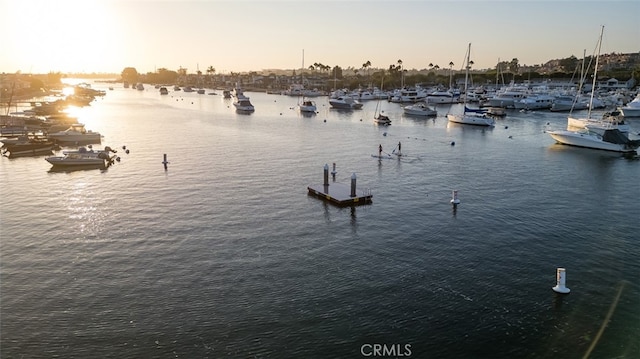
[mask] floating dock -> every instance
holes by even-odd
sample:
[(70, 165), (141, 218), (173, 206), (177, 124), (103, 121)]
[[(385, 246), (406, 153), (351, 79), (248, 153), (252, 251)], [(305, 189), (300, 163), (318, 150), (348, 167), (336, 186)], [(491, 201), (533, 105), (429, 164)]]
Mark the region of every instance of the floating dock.
[(335, 204), (342, 206), (357, 205), (372, 203), (372, 197), (371, 193), (364, 193), (355, 196), (351, 196), (350, 186), (340, 183), (334, 182), (329, 185), (309, 185), (308, 188), (309, 194), (311, 194)]
[[(324, 183), (319, 185), (309, 185), (308, 190), (310, 195), (314, 195), (324, 200), (340, 206), (347, 206), (367, 204), (372, 203), (372, 195), (370, 190), (361, 191), (361, 194), (357, 194), (356, 189), (356, 177), (355, 172), (351, 177), (351, 186), (335, 182), (329, 183), (328, 178), (328, 165), (325, 165), (324, 172)], [(332, 174), (335, 180), (335, 164)]]

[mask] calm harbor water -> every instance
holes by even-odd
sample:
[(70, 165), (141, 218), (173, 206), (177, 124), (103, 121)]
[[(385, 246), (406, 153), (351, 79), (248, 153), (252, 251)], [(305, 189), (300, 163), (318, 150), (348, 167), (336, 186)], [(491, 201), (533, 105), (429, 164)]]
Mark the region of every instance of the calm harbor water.
[[(55, 172), (43, 157), (0, 159), (0, 357), (7, 358), (350, 358), (379, 357), (448, 358), (636, 358), (640, 356), (640, 248), (637, 223), (640, 213), (640, 161), (610, 153), (559, 146), (543, 131), (566, 125), (566, 114), (509, 112), (492, 130), (448, 124), (443, 115), (460, 107), (441, 106), (435, 120), (406, 117), (398, 104), (380, 103), (394, 124), (380, 128), (372, 123), (376, 102), (367, 102), (361, 111), (343, 112), (330, 109), (326, 98), (317, 98), (318, 114), (306, 118), (295, 112), (296, 98), (247, 92), (257, 110), (251, 115), (236, 114), (230, 101), (219, 96), (178, 92), (163, 96), (150, 86), (143, 92), (118, 87), (75, 113), (87, 127), (104, 134), (103, 144), (118, 148), (122, 160), (106, 170)], [(336, 181), (347, 184), (355, 172), (359, 190), (372, 190), (373, 204), (341, 209), (307, 194), (307, 185), (323, 183), (323, 165), (337, 163)], [(567, 267), (568, 296), (553, 293), (556, 267)], [(400, 141), (405, 156), (399, 159), (374, 159), (379, 144), (390, 154)], [(455, 188), (462, 202), (455, 212), (449, 202)], [(634, 133), (640, 132), (640, 119), (631, 123)], [(162, 167), (163, 153), (169, 157), (168, 171)]]

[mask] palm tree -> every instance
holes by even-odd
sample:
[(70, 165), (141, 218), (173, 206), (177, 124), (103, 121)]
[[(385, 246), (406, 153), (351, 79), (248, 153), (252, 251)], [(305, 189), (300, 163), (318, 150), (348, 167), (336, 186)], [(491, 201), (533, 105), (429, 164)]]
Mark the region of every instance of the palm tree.
[(367, 62), (363, 63), (362, 67), (366, 70), (366, 74), (368, 78), (369, 76), (368, 68), (372, 67), (371, 66), (371, 62), (369, 61), (365, 61)]
[(402, 68), (402, 65), (403, 63), (401, 59), (400, 58), (397, 62), (399, 66), (401, 73), (401, 87), (404, 87), (404, 72)]
[(212, 75), (214, 75), (216, 71), (216, 70), (213, 66), (209, 66), (206, 71), (210, 78), (210, 80), (212, 83), (211, 79)]
[(449, 87), (451, 90), (452, 86), (452, 68), (454, 65), (455, 64), (451, 61), (449, 64), (450, 70), (450, 80)]

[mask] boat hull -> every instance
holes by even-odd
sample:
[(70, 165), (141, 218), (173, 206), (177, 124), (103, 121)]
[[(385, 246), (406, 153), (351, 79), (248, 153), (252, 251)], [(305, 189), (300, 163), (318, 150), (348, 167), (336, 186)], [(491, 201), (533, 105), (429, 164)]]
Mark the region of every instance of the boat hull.
[(621, 107), (620, 110), (621, 114), (625, 117), (640, 117), (640, 107), (638, 108), (629, 108)]
[(564, 130), (559, 130), (557, 131), (549, 131), (548, 134), (557, 142), (564, 145), (610, 151), (624, 153), (635, 153), (636, 149), (629, 148), (623, 144), (612, 143), (604, 141), (600, 135), (590, 132), (579, 132)]
[(50, 163), (54, 166), (63, 167), (91, 166), (105, 166), (107, 162), (106, 160), (96, 157), (93, 158), (89, 157), (74, 159), (70, 159), (66, 157), (61, 156), (47, 157), (46, 161)]
[(482, 126), (490, 127), (495, 125), (495, 120), (487, 116), (477, 115), (460, 115), (448, 114), (447, 117), (448, 121), (450, 122), (469, 125)]
[(419, 106), (406, 106), (403, 110), (405, 114), (413, 116), (420, 116), (424, 117), (437, 116), (437, 111), (425, 106), (421, 106), (417, 105)]

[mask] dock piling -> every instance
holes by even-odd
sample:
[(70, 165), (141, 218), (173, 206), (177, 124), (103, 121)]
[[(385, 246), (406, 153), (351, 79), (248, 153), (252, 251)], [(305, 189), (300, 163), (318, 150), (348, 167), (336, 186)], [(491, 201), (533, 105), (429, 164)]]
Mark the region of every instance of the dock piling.
[(351, 177), (351, 192), (350, 196), (352, 197), (356, 197), (356, 176), (355, 172), (354, 172)]

